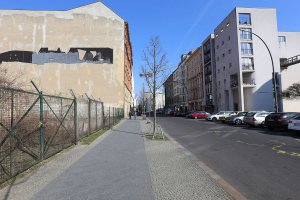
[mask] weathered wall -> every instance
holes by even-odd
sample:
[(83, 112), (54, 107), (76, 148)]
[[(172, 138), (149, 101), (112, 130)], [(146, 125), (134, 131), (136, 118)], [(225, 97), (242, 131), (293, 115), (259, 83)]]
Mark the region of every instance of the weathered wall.
[[(101, 3), (97, 2), (86, 6), (67, 11), (37, 11), (15, 10), (4, 10), (0, 11), (0, 53), (11, 51), (27, 51), (38, 53), (42, 47), (56, 52), (59, 47), (60, 51), (68, 53), (71, 48), (107, 48), (112, 49), (113, 55), (111, 62), (104, 62), (108, 59), (101, 59), (97, 62), (88, 61), (84, 62), (80, 62), (68, 57), (69, 61), (65, 62), (55, 58), (58, 54), (54, 53), (53, 58), (48, 58), (46, 62), (34, 62), (34, 63), (3, 61), (2, 63), (8, 70), (10, 74), (22, 74), (19, 81), (25, 83), (24, 87), (31, 87), (30, 80), (33, 80), (38, 86), (41, 89), (52, 94), (69, 94), (69, 89), (73, 89), (76, 95), (81, 95), (85, 93), (108, 104), (124, 106), (124, 34), (125, 24), (123, 19), (122, 19)], [(84, 58), (85, 51), (79, 50), (78, 53), (81, 60)], [(94, 51), (92, 56), (96, 56), (96, 51)]]

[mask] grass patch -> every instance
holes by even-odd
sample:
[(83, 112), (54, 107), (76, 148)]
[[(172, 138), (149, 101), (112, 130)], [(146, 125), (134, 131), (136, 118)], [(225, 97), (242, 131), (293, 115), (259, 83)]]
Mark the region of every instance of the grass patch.
[(80, 140), (80, 141), (82, 144), (87, 145), (91, 144), (92, 142), (102, 135), (108, 130), (110, 129), (107, 128), (103, 128), (105, 129), (102, 129)]
[(166, 136), (159, 133), (155, 133), (153, 137), (153, 134), (152, 133), (149, 133), (145, 134), (145, 137), (148, 139), (154, 140), (165, 141), (169, 139), (166, 137)]

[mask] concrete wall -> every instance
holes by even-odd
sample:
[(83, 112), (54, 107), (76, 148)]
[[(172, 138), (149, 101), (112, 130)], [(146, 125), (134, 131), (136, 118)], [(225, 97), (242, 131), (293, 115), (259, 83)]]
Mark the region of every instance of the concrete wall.
[[(89, 4), (89, 5), (66, 11), (39, 11), (17, 10), (1, 10), (0, 15), (0, 53), (12, 51), (27, 51), (38, 53), (43, 47), (55, 51), (59, 48), (60, 51), (68, 53), (71, 48), (106, 48), (112, 50), (113, 54), (111, 62), (81, 62), (74, 60), (71, 62), (64, 62), (57, 60), (52, 62), (48, 59), (49, 62), (34, 63), (3, 61), (2, 63), (8, 70), (10, 74), (21, 74), (18, 81), (23, 83), (24, 89), (31, 88), (30, 80), (34, 81), (40, 89), (48, 93), (68, 95), (69, 89), (73, 89), (76, 95), (86, 94), (111, 105), (125, 106), (124, 97), (126, 92), (124, 88), (124, 39), (125, 21), (100, 2)], [(78, 50), (79, 58), (83, 59), (85, 53), (84, 49)], [(54, 57), (59, 54), (53, 54)]]
[[(300, 55), (300, 32), (280, 32), (279, 31), (278, 36), (285, 36), (286, 38), (286, 42), (282, 43), (279, 44), (280, 52), (280, 58), (289, 58), (298, 55)], [(286, 89), (294, 83), (300, 83), (300, 76), (299, 78), (300, 70), (300, 63), (295, 65), (290, 66), (286, 69), (282, 69), (281, 72), (281, 76), (282, 88), (283, 92)], [(291, 100), (287, 99), (283, 99), (283, 110), (286, 111), (295, 111), (300, 112), (300, 99)]]

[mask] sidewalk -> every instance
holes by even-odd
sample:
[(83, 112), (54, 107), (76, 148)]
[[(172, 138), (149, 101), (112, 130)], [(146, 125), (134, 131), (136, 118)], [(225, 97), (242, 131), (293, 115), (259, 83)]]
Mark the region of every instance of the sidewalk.
[(22, 178), (9, 187), (4, 188), (0, 192), (0, 199), (34, 199), (38, 200), (49, 199), (73, 199), (134, 200), (144, 200), (185, 199), (189, 200), (196, 199), (230, 199), (228, 195), (208, 177), (198, 165), (185, 154), (181, 151), (170, 141), (154, 141), (143, 138), (143, 132), (149, 131), (149, 125), (144, 121), (138, 120), (124, 120), (118, 125), (100, 137), (89, 146), (79, 145), (56, 156), (35, 172)]

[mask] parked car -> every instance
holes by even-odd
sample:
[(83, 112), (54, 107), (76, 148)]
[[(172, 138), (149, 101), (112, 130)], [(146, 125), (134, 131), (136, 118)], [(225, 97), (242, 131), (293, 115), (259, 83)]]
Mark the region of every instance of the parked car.
[(234, 112), (236, 111), (229, 113), (230, 114), (226, 114), (224, 115), (219, 117), (219, 120), (223, 122), (224, 124), (226, 120), (226, 119), (232, 117), (230, 116), (234, 116), (238, 114), (238, 112)]
[(280, 128), (287, 129), (288, 127), (289, 120), (297, 116), (300, 113), (292, 112), (276, 112), (268, 115), (265, 119), (265, 126), (269, 128), (271, 130), (275, 128)]
[(226, 123), (232, 124), (239, 125), (243, 124), (243, 120), (245, 116), (248, 112), (240, 112), (236, 115), (234, 115), (226, 119)]
[(289, 120), (288, 127), (289, 130), (295, 130), (300, 131), (300, 114), (297, 115), (297, 116)]
[(248, 112), (245, 116), (243, 120), (244, 123), (249, 125), (252, 126), (264, 126), (265, 122), (265, 117), (269, 115), (270, 113), (271, 112), (261, 111), (250, 111), (252, 112)]
[(209, 115), (208, 115), (206, 119), (209, 121), (215, 121), (219, 120), (220, 117), (226, 115), (227, 115), (233, 112), (234, 111), (221, 111), (215, 114)]
[(208, 113), (204, 111), (193, 111), (189, 113), (188, 117), (196, 119), (206, 119), (206, 117), (211, 113)]

